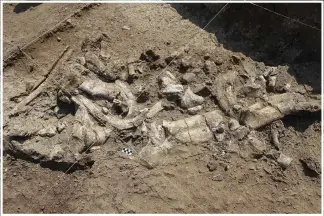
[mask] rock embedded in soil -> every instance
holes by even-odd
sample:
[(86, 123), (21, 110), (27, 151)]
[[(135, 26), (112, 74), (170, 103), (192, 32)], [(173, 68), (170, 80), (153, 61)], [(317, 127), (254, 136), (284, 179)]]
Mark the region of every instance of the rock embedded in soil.
[(211, 170), (211, 172), (217, 169), (217, 163), (213, 161), (212, 161), (207, 164), (207, 168), (208, 168), (210, 172)]
[(191, 72), (184, 74), (181, 79), (181, 82), (184, 84), (188, 84), (194, 82), (196, 78), (196, 74)]
[(66, 124), (60, 121), (57, 123), (57, 130), (60, 134), (66, 127)]
[(263, 153), (267, 148), (267, 147), (264, 141), (257, 137), (255, 133), (250, 133), (248, 137), (248, 143), (250, 144), (254, 151), (256, 151), (258, 153)]
[(159, 86), (162, 88), (165, 88), (167, 85), (172, 84), (176, 84), (177, 82), (175, 76), (169, 71), (165, 71), (158, 79)]
[(229, 128), (232, 132), (233, 131), (237, 130), (240, 126), (239, 122), (235, 119), (230, 119), (229, 122)]
[(289, 157), (282, 153), (280, 153), (279, 158), (278, 157), (277, 161), (282, 167), (287, 168), (289, 166), (293, 159)]
[(57, 132), (57, 128), (54, 126), (51, 125), (47, 127), (40, 130), (39, 130), (37, 134), (40, 136), (45, 137), (51, 137), (55, 136)]
[(204, 102), (204, 98), (193, 93), (191, 89), (188, 86), (188, 88), (185, 92), (181, 99), (181, 107), (185, 108), (189, 108), (194, 107), (200, 105)]
[(179, 96), (183, 93), (184, 89), (182, 85), (178, 84), (168, 84), (162, 91), (163, 94), (171, 96)]
[(210, 73), (217, 72), (216, 64), (212, 61), (210, 60), (206, 60), (204, 64), (204, 69), (205, 73), (209, 74)]
[(188, 108), (188, 113), (192, 115), (196, 115), (199, 111), (203, 109), (204, 108), (200, 105), (194, 107)]

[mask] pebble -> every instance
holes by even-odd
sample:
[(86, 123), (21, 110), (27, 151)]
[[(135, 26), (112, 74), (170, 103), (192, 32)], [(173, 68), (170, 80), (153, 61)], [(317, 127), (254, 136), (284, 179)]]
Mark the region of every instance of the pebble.
[(217, 164), (214, 162), (210, 162), (207, 164), (207, 168), (210, 169), (208, 170), (212, 172), (213, 171), (217, 169)]
[(106, 107), (102, 107), (102, 110), (103, 114), (107, 115), (109, 112), (109, 111)]
[(169, 84), (163, 89), (162, 93), (166, 94), (177, 95), (183, 93), (184, 89), (182, 85), (178, 84)]
[(57, 126), (57, 130), (59, 133), (63, 131), (66, 127), (66, 125), (62, 122), (58, 122)]
[(213, 61), (207, 60), (206, 60), (204, 65), (204, 69), (206, 73), (209, 73), (214, 71), (215, 73), (216, 71), (216, 65)]
[(48, 127), (42, 129), (38, 131), (38, 135), (44, 137), (51, 137), (55, 136), (57, 131), (56, 127), (52, 126), (48, 126)]
[(194, 107), (188, 108), (188, 113), (192, 115), (194, 115), (198, 113), (203, 107), (200, 105)]
[(216, 65), (222, 65), (224, 61), (223, 60), (221, 57), (217, 57), (215, 60)]
[(169, 71), (166, 71), (161, 77), (160, 76), (158, 81), (160, 86), (160, 87), (165, 88), (167, 85), (172, 84), (176, 84), (176, 79), (174, 75)]
[(78, 63), (84, 66), (86, 62), (85, 57), (79, 57), (76, 59), (77, 63)]
[(189, 56), (185, 56), (185, 57), (181, 59), (181, 66), (184, 68), (189, 68), (191, 65), (191, 57)]
[(224, 177), (222, 175), (218, 174), (219, 175), (214, 175), (212, 178), (213, 181), (223, 181), (224, 179)]
[(278, 163), (285, 168), (287, 168), (290, 164), (292, 162), (292, 158), (289, 157), (282, 153), (280, 153), (279, 158), (277, 160)]
[(259, 152), (264, 152), (266, 149), (266, 145), (264, 141), (262, 141), (253, 134), (250, 134), (248, 137), (248, 141), (249, 143), (254, 149), (255, 150)]
[(130, 27), (128, 26), (123, 26), (122, 29), (126, 30), (130, 30)]
[(267, 84), (271, 87), (274, 87), (275, 86), (277, 77), (275, 76), (270, 76), (269, 79), (269, 83)]
[(57, 41), (60, 42), (61, 40), (61, 38), (59, 37), (57, 37)]
[(230, 119), (229, 122), (229, 128), (232, 132), (233, 131), (237, 130), (240, 126), (239, 122), (235, 119)]
[(194, 73), (187, 73), (183, 75), (181, 81), (183, 84), (187, 84), (192, 82), (195, 81), (196, 77), (196, 74)]

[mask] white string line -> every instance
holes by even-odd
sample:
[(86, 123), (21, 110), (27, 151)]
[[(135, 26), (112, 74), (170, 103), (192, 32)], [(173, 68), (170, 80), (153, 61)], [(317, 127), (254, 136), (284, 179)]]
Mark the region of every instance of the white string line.
[[(166, 180), (170, 182), (173, 187), (179, 191), (184, 195), (197, 206), (205, 213), (207, 214), (209, 213), (205, 210), (191, 198), (182, 190), (174, 183), (162, 173), (158, 170), (156, 170), (159, 174), (163, 176)], [(142, 158), (149, 166), (154, 167), (146, 160), (145, 160)], [(122, 139), (118, 138), (116, 139), (120, 140), (123, 144), (124, 142), (124, 145), (127, 145)], [(134, 152), (138, 154), (138, 153), (134, 148), (133, 150)], [(162, 142), (164, 142), (168, 139), (166, 139)]]
[(322, 30), (314, 26), (312, 26), (308, 24), (302, 22), (296, 19), (291, 18), (289, 17), (276, 12), (261, 6), (254, 3), (249, 3), (251, 4), (258, 7), (263, 9), (267, 11), (275, 14), (279, 16), (283, 17), (287, 19), (289, 19), (300, 24), (305, 26), (308, 27), (321, 31), (322, 31)]
[[(24, 49), (28, 47), (31, 44), (48, 33), (52, 32), (55, 28), (59, 26), (67, 20), (76, 14), (76, 12), (85, 7), (86, 6), (90, 5), (92, 3), (89, 3), (85, 4), (80, 8), (79, 8), (73, 12), (73, 13), (69, 15), (61, 21), (55, 25), (50, 29), (46, 31), (43, 33), (42, 33), (37, 37), (33, 39), (29, 42), (21, 47), (20, 49)], [(15, 53), (12, 53), (11, 55), (4, 60), (4, 62), (11, 58), (11, 57), (15, 55)]]

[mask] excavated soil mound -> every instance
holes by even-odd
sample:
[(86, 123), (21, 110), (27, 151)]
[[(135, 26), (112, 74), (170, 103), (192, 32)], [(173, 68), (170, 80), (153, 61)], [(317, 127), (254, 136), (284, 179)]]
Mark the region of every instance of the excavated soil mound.
[[(271, 65), (268, 60), (263, 61), (247, 52), (234, 52), (218, 41), (214, 34), (203, 31), (197, 26), (180, 16), (187, 6), (177, 4), (175, 9), (166, 4), (157, 5), (141, 4), (135, 5), (93, 4), (80, 10), (52, 31), (22, 50), (17, 51), (5, 61), (4, 76), (4, 212), (9, 213), (55, 213), (273, 213), (277, 212), (296, 213), (320, 212), (321, 188), (321, 126), (320, 63), (315, 59), (300, 61), (301, 52), (291, 60), (274, 58)], [(42, 12), (42, 3), (30, 11), (20, 12), (26, 16)], [(234, 7), (229, 7), (219, 19), (223, 20)], [(215, 25), (214, 29), (224, 31), (224, 27)], [(10, 24), (5, 22), (4, 29), (10, 29)], [(313, 74), (303, 79), (307, 71)]]

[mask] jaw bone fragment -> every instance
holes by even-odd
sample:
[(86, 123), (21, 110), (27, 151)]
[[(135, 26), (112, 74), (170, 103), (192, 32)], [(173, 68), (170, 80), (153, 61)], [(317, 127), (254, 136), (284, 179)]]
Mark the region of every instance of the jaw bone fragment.
[(144, 109), (140, 114), (133, 118), (129, 119), (121, 119), (117, 117), (107, 114), (109, 115), (105, 115), (100, 111), (102, 110), (96, 106), (92, 101), (81, 95), (77, 95), (77, 96), (72, 97), (72, 101), (80, 106), (80, 105), (85, 107), (88, 113), (89, 112), (100, 124), (104, 125), (108, 122), (110, 125), (120, 130), (128, 129), (134, 127), (135, 127), (142, 123), (145, 118), (148, 111), (147, 109)]

